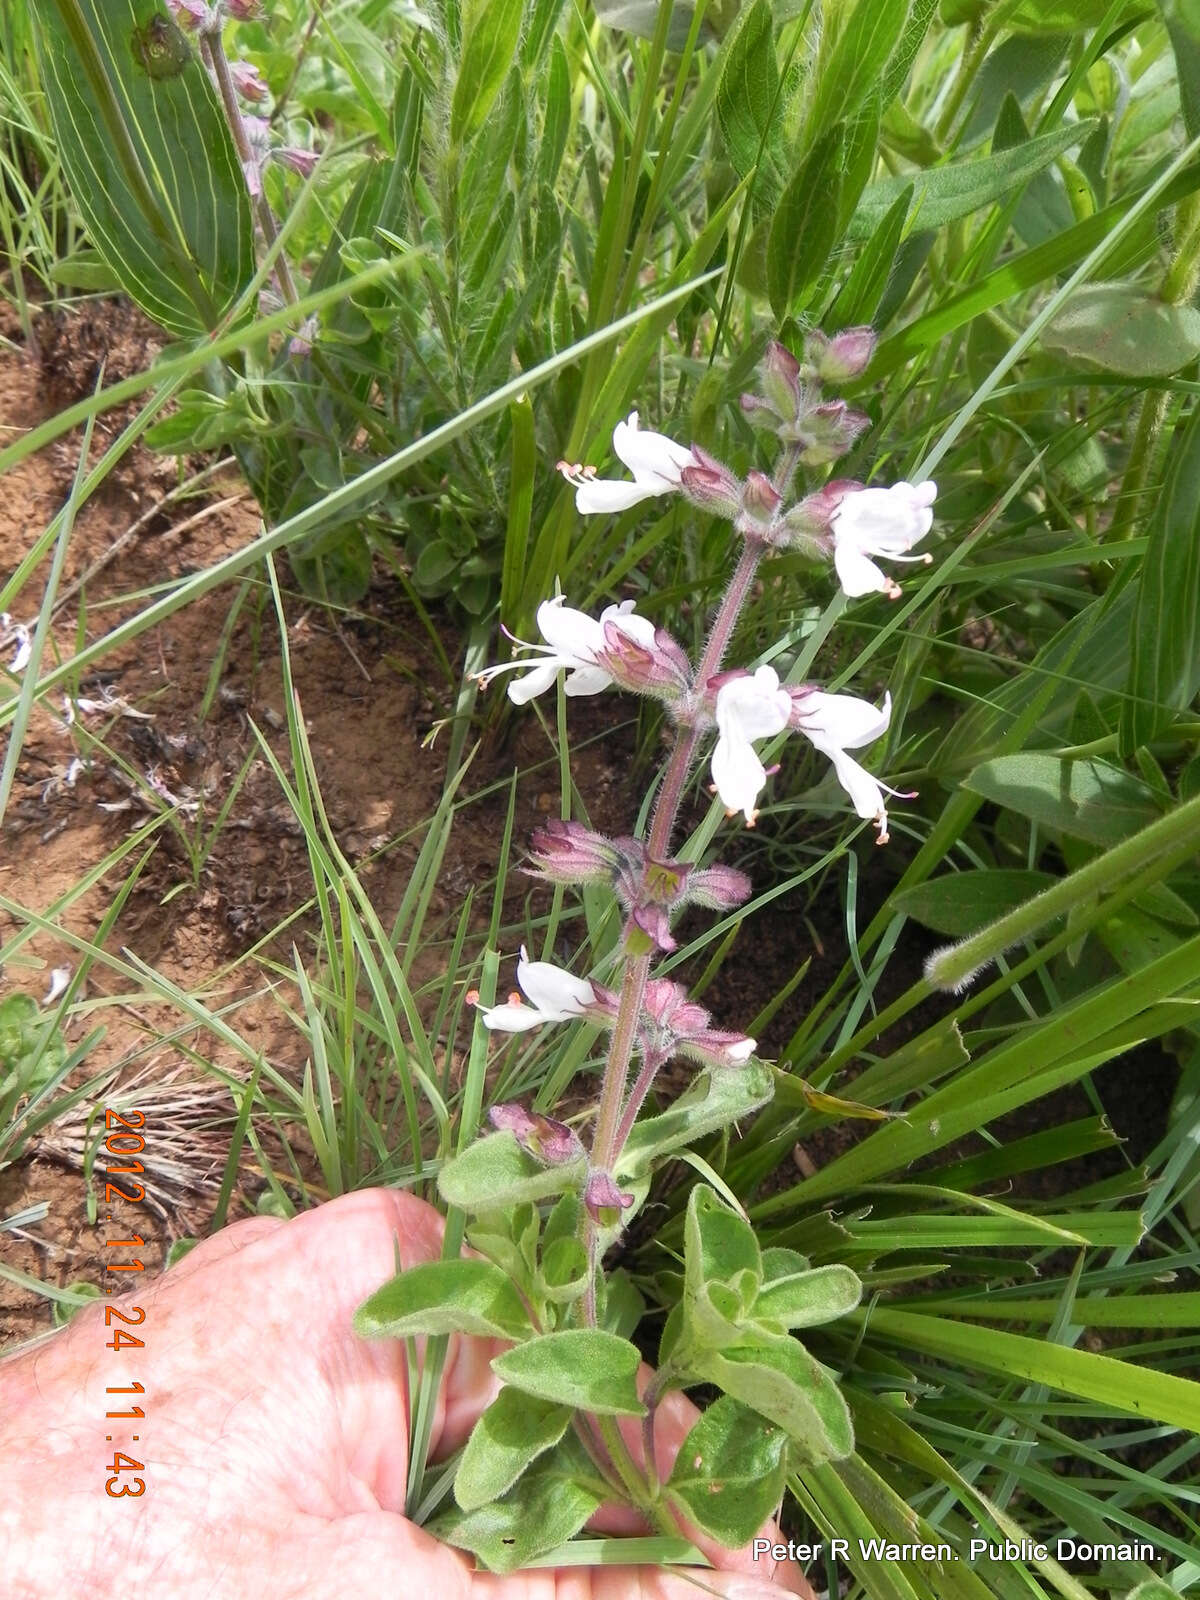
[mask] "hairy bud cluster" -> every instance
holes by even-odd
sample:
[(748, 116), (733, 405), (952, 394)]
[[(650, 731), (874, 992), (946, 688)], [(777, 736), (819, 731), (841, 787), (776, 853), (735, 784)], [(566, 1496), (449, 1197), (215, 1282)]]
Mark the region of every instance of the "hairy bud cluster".
[(843, 381), (864, 371), (875, 342), (871, 329), (852, 329), (828, 341), (821, 335), (811, 335), (806, 345), (806, 358), (803, 363), (777, 341), (769, 343), (759, 370), (761, 394), (742, 394), (741, 404), (751, 420), (772, 430), (782, 442), (798, 447), (800, 463), (810, 466), (826, 465), (844, 455), (871, 423), (866, 414), (850, 409), (844, 400), (824, 400), (820, 388), (820, 381)]

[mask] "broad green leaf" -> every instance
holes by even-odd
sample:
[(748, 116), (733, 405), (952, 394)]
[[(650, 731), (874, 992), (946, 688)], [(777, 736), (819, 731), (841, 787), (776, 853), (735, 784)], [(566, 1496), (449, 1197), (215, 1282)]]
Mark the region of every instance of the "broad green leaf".
[(838, 235), (838, 220), (842, 181), (844, 125), (840, 123), (823, 135), (788, 183), (772, 215), (767, 246), (767, 286), (773, 312), (779, 321), (802, 304), (826, 268)]
[(601, 1490), (588, 1481), (587, 1460), (578, 1461), (569, 1434), (555, 1450), (522, 1476), (503, 1500), (468, 1511), (456, 1511), (437, 1519), (429, 1528), (438, 1538), (472, 1552), (487, 1569), (501, 1574), (525, 1566), (573, 1537), (602, 1502)]
[(52, 1014), (41, 1011), (34, 997), (18, 991), (0, 1002), (0, 1091), (18, 1091), (22, 1094), (33, 1094), (53, 1077), (66, 1058), (66, 1047), (53, 1024)]
[(1148, 377), (1169, 375), (1191, 362), (1200, 351), (1200, 311), (1189, 305), (1170, 305), (1133, 285), (1121, 283), (1097, 283), (1083, 286), (1043, 330), (1040, 341), (1049, 349), (1062, 354), (1087, 369), (1113, 372), (1125, 377)]
[(519, 1287), (527, 1291), (532, 1285), (536, 1270), (537, 1248), (540, 1220), (536, 1207), (528, 1201), (503, 1211), (484, 1213), (466, 1228), (466, 1239), (471, 1248), (488, 1259)]
[(692, 1371), (786, 1430), (804, 1460), (811, 1462), (842, 1459), (853, 1450), (853, 1430), (847, 1405), (831, 1375), (798, 1341), (790, 1337), (768, 1338), (762, 1336), (756, 1344), (697, 1354), (692, 1363)]
[(479, 1418), (467, 1442), (454, 1481), (455, 1498), (462, 1509), (468, 1512), (500, 1498), (537, 1457), (560, 1441), (571, 1419), (571, 1408), (533, 1397), (513, 1388), (505, 1388)]
[(130, 295), (153, 319), (185, 339), (213, 331), (252, 279), (255, 269), (252, 220), (246, 184), (222, 108), (199, 55), (159, 0), (46, 0), (30, 9), (58, 151), (93, 245)]
[[(660, 10), (660, 0), (595, 0), (594, 8), (596, 16), (605, 26), (648, 39), (654, 37)], [(711, 0), (705, 7), (700, 33), (701, 41), (723, 35), (736, 18), (740, 0)], [(678, 52), (684, 49), (692, 23), (695, 7), (691, 0), (673, 0), (666, 48)]]
[(824, 22), (817, 60), (812, 76), (812, 88), (803, 147), (812, 150), (833, 122), (851, 120), (872, 93), (878, 92), (885, 68), (901, 40), (910, 10), (908, 0), (891, 0), (885, 5), (876, 0), (838, 0), (824, 7)]
[(912, 65), (937, 8), (937, 0), (911, 0), (907, 21), (884, 72), (879, 98), (880, 107), (886, 110), (904, 88)]
[[(1024, 0), (1011, 14), (1006, 13), (1006, 24), (1015, 32), (1042, 33), (1083, 32), (1099, 26), (1105, 19), (1111, 8), (1111, 0)], [(1137, 4), (1137, 0), (1129, 0), (1123, 11), (1119, 11), (1112, 21), (1117, 22)]]
[(774, 1511), (782, 1495), (786, 1466), (787, 1434), (732, 1398), (722, 1396), (705, 1411), (684, 1439), (666, 1488), (690, 1522), (731, 1549), (750, 1542)]
[(638, 1397), (634, 1381), (641, 1360), (633, 1343), (601, 1329), (571, 1329), (532, 1338), (495, 1358), (490, 1365), (503, 1382), (539, 1398), (605, 1415), (642, 1415), (645, 1409)]
[(781, 97), (771, 9), (768, 0), (757, 0), (744, 14), (730, 48), (717, 93), (717, 119), (732, 163), (741, 178), (749, 175), (760, 161), (758, 192), (773, 198), (781, 186)]
[(420, 1264), (402, 1272), (373, 1294), (355, 1313), (354, 1328), (363, 1337), (433, 1336), (457, 1332), (510, 1339), (521, 1337), (529, 1332), (528, 1314), (511, 1282), (498, 1268), (486, 1262), (473, 1260), (442, 1260)]
[(892, 902), (894, 909), (941, 933), (955, 937), (973, 933), (1042, 891), (1056, 881), (1051, 874), (1020, 869), (990, 868), (954, 872), (918, 885), (897, 895)]
[(617, 1178), (645, 1176), (659, 1157), (682, 1147), (715, 1130), (731, 1127), (737, 1120), (771, 1100), (774, 1084), (771, 1068), (753, 1058), (743, 1068), (704, 1071), (665, 1113), (637, 1122), (617, 1163)]
[(1082, 142), (1094, 124), (1082, 121), (1038, 135), (1018, 147), (979, 158), (950, 163), (921, 173), (882, 179), (866, 187), (847, 232), (852, 239), (866, 238), (877, 228), (896, 199), (911, 183), (914, 190), (910, 211), (915, 227), (929, 231), (988, 205), (1029, 180), (1069, 148)]
[(467, 1147), (461, 1155), (446, 1163), (439, 1172), (438, 1185), (443, 1200), (472, 1214), (499, 1209), (561, 1193), (569, 1188), (582, 1187), (586, 1166), (584, 1157), (571, 1164), (544, 1166), (520, 1146), (511, 1132), (506, 1130), (482, 1137)]
[(824, 330), (834, 333), (848, 327), (873, 323), (894, 265), (911, 203), (914, 187), (910, 184), (897, 197), (879, 225), (864, 246), (840, 291), (831, 313), (823, 321)]
[(689, 1196), (685, 1228), (684, 1316), (690, 1342), (720, 1348), (736, 1340), (761, 1280), (761, 1257), (757, 1241), (749, 1223), (730, 1210), (706, 1184), (696, 1184)]
[(465, 9), (463, 46), (451, 105), (450, 130), (452, 142), (459, 143), (471, 137), (483, 127), (512, 65), (520, 39), (524, 0), (471, 0)]
[(1149, 527), (1149, 545), (1141, 570), (1130, 631), (1130, 665), (1127, 695), (1121, 706), (1120, 733), (1122, 753), (1128, 753), (1159, 736), (1191, 702), (1200, 686), (1200, 406), (1196, 406), (1171, 442), (1166, 486), (1155, 504)]
[(1160, 803), (1148, 785), (1115, 766), (1097, 759), (1070, 759), (1039, 752), (1028, 752), (994, 758), (975, 768), (964, 781), (964, 787), (1041, 825), (1099, 845), (1114, 845), (1161, 815)]
[[(1012, 227), (1024, 243), (1033, 246), (1060, 235), (1073, 225), (1075, 218), (1063, 186), (1051, 166), (1029, 178), (1012, 212)], [(992, 140), (992, 152), (1019, 148), (1028, 143), (1031, 136), (1015, 96), (1008, 94), (1002, 103)]]
[(777, 1279), (759, 1291), (753, 1307), (753, 1317), (777, 1322), (790, 1329), (817, 1326), (845, 1315), (860, 1303), (863, 1283), (851, 1269), (841, 1264), (832, 1264)]

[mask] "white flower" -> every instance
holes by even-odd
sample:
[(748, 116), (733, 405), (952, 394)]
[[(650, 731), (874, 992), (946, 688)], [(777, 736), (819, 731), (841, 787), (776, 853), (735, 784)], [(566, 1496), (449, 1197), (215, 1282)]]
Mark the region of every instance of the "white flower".
[(618, 512), (630, 508), (645, 499), (680, 489), (680, 470), (697, 464), (691, 450), (658, 433), (639, 429), (637, 411), (632, 411), (626, 420), (617, 424), (613, 433), (613, 447), (617, 456), (633, 475), (633, 481), (596, 478), (594, 468), (560, 462), (557, 467), (576, 489), (576, 509), (583, 514)]
[(566, 669), (565, 693), (572, 696), (599, 694), (613, 682), (612, 676), (596, 659), (605, 649), (605, 624), (610, 624), (638, 644), (648, 648), (654, 644), (656, 627), (646, 618), (635, 615), (633, 600), (606, 607), (598, 620), (562, 604), (561, 598), (541, 603), (536, 621), (546, 643), (542, 645), (514, 640), (519, 647), (545, 657), (539, 662), (519, 660), (490, 667), (477, 674), (477, 681), (486, 685), (502, 673), (523, 669), (527, 675), (508, 684), (508, 696), (515, 704), (524, 704), (552, 686), (559, 672)]
[(520, 1033), (549, 1022), (567, 1021), (584, 1015), (597, 1001), (593, 984), (549, 963), (529, 961), (523, 945), (517, 968), (517, 981), (531, 1005), (522, 1004), (519, 995), (513, 994), (506, 1003), (481, 1012), (481, 1019), (486, 1028), (511, 1033)]
[(781, 688), (777, 672), (769, 666), (760, 666), (753, 675), (733, 678), (718, 689), (715, 712), (719, 737), (711, 761), (712, 782), (728, 812), (744, 811), (749, 826), (754, 826), (757, 798), (765, 784), (767, 774), (753, 747), (753, 741), (780, 734), (788, 725), (792, 704), (787, 691)]
[(837, 778), (848, 794), (858, 815), (874, 822), (878, 830), (878, 844), (888, 841), (887, 818), (884, 792), (895, 795), (901, 794), (883, 784), (845, 752), (871, 743), (886, 731), (890, 723), (891, 705), (890, 694), (886, 694), (882, 709), (852, 696), (830, 694), (815, 690), (795, 693), (791, 725), (805, 734), (816, 748), (833, 762)]
[(851, 598), (878, 591), (896, 599), (902, 591), (869, 557), (876, 556), (893, 560), (931, 562), (930, 555), (910, 556), (905, 553), (929, 532), (933, 519), (932, 505), (937, 493), (936, 483), (928, 480), (914, 486), (902, 481), (889, 487), (868, 488), (844, 495), (831, 519), (835, 565), (843, 591)]

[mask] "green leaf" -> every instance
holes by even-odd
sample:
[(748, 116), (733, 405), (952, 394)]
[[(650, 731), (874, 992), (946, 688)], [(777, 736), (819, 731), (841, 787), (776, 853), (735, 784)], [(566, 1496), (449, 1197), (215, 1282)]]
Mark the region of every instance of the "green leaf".
[(752, 1058), (743, 1068), (704, 1071), (665, 1113), (637, 1122), (616, 1165), (618, 1178), (646, 1176), (656, 1159), (718, 1129), (729, 1127), (738, 1119), (769, 1101), (775, 1088), (770, 1068)]
[(454, 1481), (455, 1498), (462, 1509), (468, 1512), (500, 1498), (537, 1457), (559, 1442), (571, 1419), (570, 1408), (522, 1393), (514, 1388), (504, 1388), (496, 1399), (480, 1416), (466, 1444)]
[(1195, 138), (1200, 131), (1200, 14), (1193, 0), (1161, 0), (1161, 8), (1175, 58), (1180, 99), (1185, 131), (1188, 139)]
[(505, 1573), (527, 1565), (573, 1537), (601, 1503), (602, 1493), (586, 1479), (588, 1463), (572, 1449), (570, 1435), (549, 1455), (520, 1477), (516, 1485), (502, 1501), (466, 1512), (459, 1510), (437, 1519), (428, 1530), (444, 1541), (469, 1550), (491, 1571)]
[[(1051, 167), (1030, 178), (1012, 211), (1013, 229), (1026, 244), (1035, 245), (1060, 235), (1073, 225), (1075, 218), (1063, 186)], [(1008, 93), (1002, 103), (992, 140), (992, 153), (1026, 145), (1031, 137), (1015, 95)]]
[(973, 933), (1039, 893), (1056, 881), (1051, 874), (1020, 869), (989, 868), (955, 872), (916, 886), (897, 895), (892, 903), (894, 909), (941, 933), (956, 937)]
[(1149, 544), (1140, 575), (1130, 630), (1130, 666), (1126, 697), (1121, 706), (1120, 749), (1126, 755), (1165, 732), (1177, 713), (1187, 709), (1200, 687), (1200, 406), (1196, 406), (1171, 442), (1166, 485), (1155, 506), (1149, 528)]
[(527, 1290), (532, 1287), (536, 1268), (536, 1257), (540, 1220), (536, 1207), (527, 1202), (501, 1212), (484, 1213), (466, 1229), (466, 1235), (469, 1246), (488, 1259), (519, 1287)]
[(966, 788), (1043, 826), (1101, 845), (1116, 844), (1161, 815), (1161, 809), (1150, 787), (1117, 767), (1095, 759), (1068, 759), (1036, 751), (994, 758), (975, 768), (963, 782)]
[(638, 1397), (634, 1381), (641, 1360), (634, 1344), (601, 1329), (571, 1329), (532, 1338), (492, 1360), (492, 1368), (505, 1383), (539, 1398), (605, 1415), (642, 1415), (645, 1409)]
[(514, 1287), (499, 1269), (487, 1262), (471, 1260), (442, 1260), (420, 1264), (400, 1273), (372, 1295), (355, 1313), (354, 1330), (364, 1337), (399, 1337), (461, 1333), (510, 1339), (523, 1337), (529, 1330), (528, 1315)]
[(860, 1303), (863, 1283), (851, 1269), (841, 1264), (831, 1264), (778, 1279), (763, 1288), (757, 1296), (753, 1309), (755, 1319), (764, 1318), (790, 1329), (819, 1325), (845, 1315)]
[(781, 181), (780, 81), (773, 32), (773, 18), (768, 0), (757, 0), (745, 13), (731, 44), (717, 92), (717, 119), (732, 163), (740, 178), (752, 172), (761, 159), (759, 188), (769, 199), (779, 192)]
[(735, 1400), (723, 1395), (706, 1410), (684, 1439), (666, 1487), (689, 1521), (730, 1549), (747, 1543), (757, 1534), (782, 1497), (786, 1469), (787, 1433)]
[(0, 1002), (0, 1091), (15, 1091), (19, 1094), (34, 1094), (51, 1079), (66, 1059), (66, 1048), (49, 1014), (42, 1013), (34, 997), (18, 991)]
[(697, 1184), (690, 1192), (685, 1227), (685, 1271), (683, 1305), (689, 1345), (720, 1348), (736, 1341), (761, 1281), (762, 1266), (758, 1243), (748, 1222), (731, 1211), (706, 1184)]
[(514, 1206), (526, 1200), (538, 1200), (574, 1187), (582, 1187), (586, 1174), (586, 1158), (564, 1165), (544, 1166), (520, 1146), (511, 1132), (504, 1130), (479, 1139), (442, 1167), (438, 1177), (439, 1191), (446, 1202), (473, 1214)]
[(915, 227), (929, 231), (988, 205), (1029, 180), (1070, 147), (1083, 142), (1095, 123), (1081, 121), (1038, 135), (1018, 147), (981, 158), (955, 162), (923, 172), (881, 179), (865, 188), (847, 233), (852, 240), (866, 238), (878, 227), (899, 195), (911, 184), (914, 191), (910, 211)]
[(825, 269), (838, 236), (838, 219), (842, 180), (844, 126), (840, 123), (822, 137), (788, 183), (771, 219), (767, 248), (767, 286), (773, 312), (779, 322), (797, 306), (801, 306)]
[(825, 8), (825, 21), (816, 66), (812, 75), (813, 91), (806, 123), (805, 145), (810, 147), (825, 136), (824, 132), (834, 120), (851, 120), (871, 94), (878, 90), (883, 72), (903, 35), (910, 8), (906, 0), (891, 0), (885, 5), (876, 0), (842, 0), (842, 4)]
[(30, 9), (58, 151), (91, 241), (127, 292), (155, 321), (186, 339), (215, 330), (254, 275), (255, 265), (250, 201), (225, 116), (203, 64), (161, 0), (48, 0)]
[[(660, 0), (595, 0), (594, 8), (596, 16), (605, 26), (648, 39), (654, 36), (660, 10)], [(691, 0), (673, 0), (667, 42), (667, 49), (677, 52), (684, 50), (696, 7)], [(716, 0), (706, 6), (700, 33), (700, 40), (722, 35), (737, 12), (737, 0)]]
[(783, 1428), (797, 1447), (802, 1458), (812, 1463), (845, 1458), (853, 1449), (853, 1430), (848, 1408), (833, 1378), (797, 1340), (787, 1337), (760, 1340), (752, 1345), (696, 1354), (690, 1370)]
[(1099, 283), (1082, 286), (1042, 332), (1041, 343), (1087, 369), (1113, 372), (1126, 377), (1166, 376), (1177, 371), (1200, 354), (1200, 311), (1191, 306), (1167, 304), (1152, 294), (1126, 283)]
[(451, 107), (450, 130), (452, 143), (459, 144), (482, 128), (513, 63), (519, 42), (525, 0), (471, 0), (466, 9), (463, 46)]
[(895, 262), (908, 214), (914, 188), (910, 183), (897, 197), (876, 230), (864, 246), (840, 291), (831, 313), (823, 321), (824, 328), (831, 333), (853, 326), (873, 323)]
[[(1110, 0), (1024, 0), (1011, 15), (1006, 15), (1006, 23), (1014, 32), (1029, 33), (1042, 33), (1082, 32), (1100, 26), (1110, 11)], [(1138, 1), (1129, 0), (1127, 5), (1113, 20), (1115, 25)]]

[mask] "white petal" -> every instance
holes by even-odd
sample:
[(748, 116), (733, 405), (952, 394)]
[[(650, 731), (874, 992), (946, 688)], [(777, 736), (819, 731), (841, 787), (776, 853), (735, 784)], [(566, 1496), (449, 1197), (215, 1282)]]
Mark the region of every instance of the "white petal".
[(594, 695), (608, 688), (613, 681), (610, 675), (602, 667), (589, 665), (574, 668), (565, 679), (564, 688), (566, 694), (573, 697)]
[(634, 410), (626, 421), (617, 424), (613, 436), (614, 451), (639, 482), (657, 482), (662, 486), (649, 492), (660, 493), (679, 485), (681, 468), (695, 464), (690, 449), (656, 432), (639, 429), (638, 414)]
[(737, 738), (723, 736), (717, 740), (711, 759), (711, 773), (718, 795), (726, 809), (731, 812), (743, 811), (749, 820), (755, 813), (758, 797), (766, 783), (766, 771), (750, 744)]
[(599, 623), (585, 613), (555, 601), (547, 601), (538, 606), (537, 624), (548, 645), (558, 654), (563, 664), (575, 663), (591, 664), (596, 650), (603, 646), (603, 633)]
[(508, 686), (507, 694), (511, 702), (518, 705), (523, 705), (553, 686), (562, 665), (555, 657), (531, 667), (524, 676), (512, 679)]
[(886, 816), (885, 801), (880, 786), (873, 776), (851, 757), (839, 750), (830, 752), (839, 782), (848, 794), (857, 813), (861, 818), (872, 820)]
[(517, 981), (522, 991), (539, 1011), (553, 1016), (558, 1020), (575, 1015), (594, 1002), (594, 991), (590, 982), (565, 971), (550, 963), (528, 961), (522, 946), (522, 955), (517, 967)]
[(857, 697), (812, 691), (803, 700), (800, 711), (800, 729), (817, 747), (832, 757), (835, 750), (861, 747), (874, 741), (886, 731), (890, 723), (891, 707), (890, 693), (886, 694), (882, 709)]
[(769, 737), (781, 732), (787, 727), (791, 710), (791, 701), (786, 691), (780, 688), (778, 676), (773, 668), (763, 665), (752, 676), (732, 679), (721, 687), (717, 694), (715, 712), (718, 729), (722, 736), (747, 741)]
[(491, 1030), (513, 1033), (525, 1032), (550, 1020), (545, 1014), (530, 1007), (517, 1004), (504, 1004), (479, 1013), (480, 1019), (485, 1027)]
[(657, 482), (597, 479), (590, 480), (578, 488), (576, 496), (576, 508), (582, 514), (601, 514), (625, 511), (645, 499), (666, 491), (667, 485), (659, 486)]
[(842, 590), (851, 599), (873, 592), (887, 593), (891, 586), (887, 577), (858, 547), (848, 541), (835, 539), (834, 563)]
[(835, 542), (848, 544), (862, 551), (879, 555), (903, 554), (928, 533), (932, 525), (933, 516), (931, 505), (937, 488), (930, 480), (917, 487), (904, 482), (887, 487), (873, 487), (847, 494), (840, 503), (831, 521)]
[(738, 1042), (725, 1046), (725, 1052), (734, 1062), (746, 1062), (753, 1053), (757, 1043), (754, 1038), (747, 1037)]

